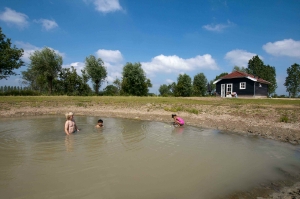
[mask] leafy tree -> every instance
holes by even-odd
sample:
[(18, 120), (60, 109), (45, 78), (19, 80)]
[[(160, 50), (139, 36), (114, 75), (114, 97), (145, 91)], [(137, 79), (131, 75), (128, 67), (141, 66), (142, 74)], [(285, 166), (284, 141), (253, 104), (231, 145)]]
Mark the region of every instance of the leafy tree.
[[(64, 68), (60, 71), (59, 76), (59, 80), (56, 85), (57, 92), (64, 94), (71, 95), (87, 95), (92, 92), (88, 84), (87, 83), (87, 79), (78, 75), (74, 66), (71, 66), (71, 68)], [(85, 72), (85, 71), (82, 71), (84, 76)]]
[(192, 83), (190, 76), (186, 74), (180, 74), (177, 80), (177, 83), (175, 91), (175, 96), (179, 96), (186, 97), (191, 96), (193, 90)]
[(119, 94), (119, 90), (117, 86), (113, 85), (108, 85), (104, 90), (103, 94), (107, 96), (117, 96)]
[(264, 65), (263, 61), (257, 55), (250, 59), (248, 63), (247, 73), (256, 76), (265, 80), (271, 83), (268, 87), (269, 94), (274, 93), (277, 87), (276, 78), (276, 72), (275, 67), (270, 66), (268, 65)]
[(173, 95), (174, 97), (175, 95), (177, 85), (174, 81), (173, 83), (169, 85), (171, 91)]
[(236, 71), (243, 72), (247, 73), (247, 68), (246, 68), (242, 66), (243, 67), (235, 66), (234, 65), (232, 72)]
[(159, 91), (161, 96), (169, 96), (173, 94), (171, 90), (170, 91), (171, 87), (172, 86), (164, 84), (159, 87)]
[(144, 71), (142, 68), (140, 63), (135, 63), (133, 64), (129, 62), (123, 67), (123, 71), (122, 73), (123, 77), (121, 85), (121, 89), (124, 94), (127, 94), (137, 96), (145, 96), (147, 95), (149, 90), (148, 88), (153, 86), (152, 85), (150, 80), (146, 78)]
[(298, 96), (297, 95), (300, 91), (300, 68), (299, 64), (295, 64), (297, 63), (294, 64), (288, 68), (287, 69), (287, 76), (285, 81), (284, 86), (286, 86), (286, 91), (289, 92), (290, 96), (294, 98), (294, 97)]
[(93, 86), (96, 93), (97, 95), (99, 92), (99, 90), (103, 81), (104, 81), (107, 76), (107, 71), (101, 58), (96, 59), (96, 57), (92, 55), (88, 56), (90, 57), (86, 57), (85, 62), (85, 70), (86, 70), (89, 77), (93, 83)]
[(275, 93), (275, 91), (277, 87), (276, 75), (276, 71), (275, 67), (268, 65), (265, 66), (266, 71), (261, 75), (261, 78), (270, 82), (272, 84), (268, 85), (268, 90), (269, 94), (274, 93)]
[(24, 51), (21, 49), (16, 48), (16, 46), (11, 47), (11, 40), (8, 38), (6, 38), (6, 35), (2, 33), (2, 30), (0, 26), (0, 79), (6, 79), (6, 78), (11, 75), (18, 75), (12, 70), (20, 68), (25, 63), (20, 59), (22, 56)]
[(113, 85), (117, 88), (117, 95), (119, 95), (121, 90), (121, 85), (122, 83), (120, 79), (118, 78), (117, 78), (113, 81)]
[(216, 76), (214, 80), (215, 81), (226, 75), (228, 75), (228, 73), (226, 72), (222, 73), (221, 74)]
[(196, 96), (204, 96), (207, 92), (207, 79), (203, 73), (200, 73), (194, 76), (193, 84), (193, 88), (194, 94)]
[(216, 84), (214, 84), (212, 83), (216, 80), (212, 80), (208, 83), (210, 84), (210, 88), (212, 93), (216, 90)]
[(52, 93), (53, 83), (54, 79), (57, 78), (58, 74), (61, 70), (63, 61), (61, 56), (53, 50), (47, 47), (46, 47), (40, 51), (36, 51), (32, 54), (31, 54), (29, 58), (31, 62), (28, 69), (35, 73), (39, 79), (40, 78), (41, 78), (46, 80), (47, 82), (48, 89), (50, 95)]
[(47, 90), (47, 82), (44, 76), (41, 76), (38, 71), (37, 71), (33, 69), (29, 66), (27, 70), (28, 71), (22, 71), (22, 80), (23, 78), (22, 84), (23, 84), (28, 87), (32, 90), (39, 91), (39, 92), (43, 92)]

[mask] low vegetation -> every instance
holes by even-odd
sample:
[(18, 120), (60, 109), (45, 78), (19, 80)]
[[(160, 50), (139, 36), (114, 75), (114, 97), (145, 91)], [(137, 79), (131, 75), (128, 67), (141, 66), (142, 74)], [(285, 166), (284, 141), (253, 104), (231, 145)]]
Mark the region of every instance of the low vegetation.
[(263, 119), (270, 118), (270, 120), (291, 123), (299, 122), (300, 118), (300, 100), (282, 99), (247, 99), (241, 98), (227, 99), (212, 97), (192, 97), (188, 98), (178, 97), (155, 97), (113, 96), (2, 96), (0, 99), (0, 111), (8, 110), (12, 108), (29, 107), (33, 107), (37, 108), (42, 107), (59, 107), (72, 106), (86, 108), (93, 107), (106, 106), (120, 108), (139, 108), (144, 107), (148, 112), (152, 110), (162, 110), (170, 112), (184, 112), (197, 115), (208, 113), (212, 115), (220, 115), (225, 114), (244, 117), (242, 118), (254, 117)]

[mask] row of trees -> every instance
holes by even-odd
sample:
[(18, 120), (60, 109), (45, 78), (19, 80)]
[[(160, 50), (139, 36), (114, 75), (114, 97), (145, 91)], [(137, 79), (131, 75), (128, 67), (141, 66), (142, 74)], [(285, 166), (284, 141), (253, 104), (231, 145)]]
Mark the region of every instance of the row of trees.
[[(95, 94), (98, 95), (102, 84), (105, 80), (107, 76), (107, 70), (101, 58), (97, 58), (92, 55), (85, 58), (85, 68), (81, 71), (82, 75), (78, 76), (76, 69), (72, 66), (69, 68), (62, 68), (62, 57), (53, 50), (46, 47), (40, 51), (36, 51), (29, 57), (30, 63), (27, 70), (22, 72), (22, 79), (25, 81), (21, 82), (35, 90), (42, 92), (48, 90), (49, 94), (85, 95), (91, 95), (93, 92), (89, 86), (87, 81), (91, 80)], [(104, 90), (104, 94), (111, 95), (128, 95), (143, 96), (148, 95), (149, 89), (152, 85), (150, 80), (146, 78), (146, 76), (142, 68), (140, 63), (128, 63), (123, 67), (122, 80), (116, 79), (112, 85), (108, 85)]]
[[(85, 68), (81, 72), (81, 76), (78, 75), (76, 70), (73, 66), (70, 68), (62, 68), (63, 58), (53, 50), (47, 47), (39, 51), (35, 51), (30, 57), (30, 62), (26, 71), (22, 71), (22, 83), (33, 90), (42, 93), (76, 95), (89, 95), (94, 93), (98, 95), (100, 87), (107, 77), (107, 71), (102, 60), (92, 55), (85, 58)], [(152, 87), (151, 81), (146, 77), (140, 63), (128, 63), (123, 67), (122, 78), (114, 81), (112, 85), (109, 85), (104, 89), (103, 94), (110, 95), (130, 95), (143, 96), (147, 95), (149, 91), (149, 87)], [(222, 73), (208, 83), (204, 73), (200, 73), (195, 76), (193, 80), (186, 74), (180, 74), (176, 82), (168, 85), (164, 84), (160, 86), (159, 91), (162, 96), (203, 96), (214, 90), (215, 85), (212, 82), (229, 73)], [(24, 52), (23, 49), (19, 49), (11, 45), (11, 40), (4, 35), (0, 26), (0, 79), (5, 79), (12, 75), (17, 75), (14, 71), (25, 64), (21, 59)], [(275, 67), (264, 64), (258, 56), (255, 56), (249, 60), (247, 68), (235, 66), (234, 70), (245, 72), (257, 76), (270, 82), (269, 89), (270, 94), (274, 93), (277, 87)], [(296, 97), (300, 91), (300, 66), (296, 63), (287, 69), (287, 76), (284, 84), (291, 97)], [(88, 84), (89, 79), (93, 85), (93, 91)]]
[(198, 73), (200, 74), (195, 75), (193, 79), (193, 82), (190, 76), (186, 74), (180, 74), (177, 79), (177, 83), (173, 82), (172, 84), (167, 85), (165, 84), (161, 85), (159, 89), (160, 95), (165, 96), (180, 96), (184, 97), (193, 96), (204, 96), (208, 93), (215, 89), (211, 87), (212, 83), (212, 80), (209, 84), (207, 80), (207, 79), (203, 73)]

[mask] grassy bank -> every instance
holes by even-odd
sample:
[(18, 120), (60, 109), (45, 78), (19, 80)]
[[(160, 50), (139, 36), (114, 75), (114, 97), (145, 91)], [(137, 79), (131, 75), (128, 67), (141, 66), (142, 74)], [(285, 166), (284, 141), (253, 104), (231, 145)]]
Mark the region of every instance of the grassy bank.
[(188, 98), (170, 97), (140, 97), (106, 96), (86, 96), (88, 97), (80, 96), (4, 96), (0, 98), (0, 111), (2, 111), (27, 107), (37, 108), (42, 107), (57, 107), (55, 108), (70, 106), (85, 108), (90, 108), (102, 106), (108, 106), (112, 108), (130, 108), (137, 109), (141, 107), (150, 107), (146, 109), (146, 111), (157, 110), (162, 110), (170, 112), (185, 112), (193, 114), (209, 113), (213, 115), (220, 115), (225, 114), (244, 117), (270, 118), (275, 122), (279, 122), (292, 123), (299, 122), (300, 118), (300, 99), (257, 99), (233, 98), (229, 99), (210, 97), (192, 97)]
[(45, 103), (45, 105), (53, 103), (59, 103), (63, 104), (70, 103), (74, 104), (79, 103), (89, 104), (90, 103), (120, 104), (125, 104), (136, 103), (141, 105), (149, 103), (164, 104), (185, 104), (214, 105), (250, 105), (248, 104), (257, 105), (290, 105), (300, 107), (300, 99), (258, 99), (250, 98), (252, 99), (238, 98), (227, 99), (222, 98), (208, 97), (192, 97), (188, 98), (174, 97), (139, 97), (131, 96), (127, 97), (119, 96), (65, 96), (2, 96), (0, 99), (0, 103), (9, 103), (13, 105), (17, 103), (24, 102), (31, 104), (38, 103)]

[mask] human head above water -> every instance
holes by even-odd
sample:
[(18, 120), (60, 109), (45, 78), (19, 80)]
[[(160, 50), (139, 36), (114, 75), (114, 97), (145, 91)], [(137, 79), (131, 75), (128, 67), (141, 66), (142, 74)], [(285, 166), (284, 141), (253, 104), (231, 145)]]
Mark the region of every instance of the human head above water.
[(172, 118), (173, 118), (178, 115), (175, 114), (172, 114)]
[(65, 115), (67, 120), (70, 120), (73, 115), (74, 117), (74, 113), (72, 112), (67, 113)]
[(99, 118), (98, 123), (103, 123), (103, 121), (104, 120), (100, 119)]

